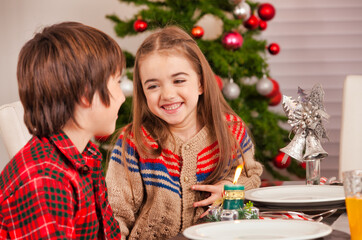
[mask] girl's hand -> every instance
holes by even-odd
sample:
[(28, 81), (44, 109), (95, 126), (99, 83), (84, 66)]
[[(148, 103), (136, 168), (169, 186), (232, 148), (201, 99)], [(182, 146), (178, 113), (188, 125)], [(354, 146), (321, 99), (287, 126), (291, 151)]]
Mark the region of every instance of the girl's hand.
[[(198, 202), (196, 202), (192, 205), (195, 207), (198, 207), (207, 206), (212, 204), (217, 200), (221, 198), (223, 193), (224, 185), (229, 183), (231, 182), (226, 181), (222, 181), (214, 185), (193, 185), (191, 188), (192, 190), (208, 192), (210, 193), (210, 196), (207, 198)], [(208, 210), (199, 217), (201, 218), (207, 215), (208, 214)]]

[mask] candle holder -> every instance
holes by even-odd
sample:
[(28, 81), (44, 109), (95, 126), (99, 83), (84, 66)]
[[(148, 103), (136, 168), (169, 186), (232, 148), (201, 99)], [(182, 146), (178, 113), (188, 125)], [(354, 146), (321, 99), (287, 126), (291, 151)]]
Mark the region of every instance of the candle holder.
[(255, 219), (259, 218), (259, 209), (253, 207), (253, 203), (249, 201), (244, 207), (245, 194), (243, 185), (238, 185), (236, 184), (242, 172), (245, 163), (244, 162), (236, 168), (233, 184), (228, 184), (224, 185), (224, 190), (222, 198), (217, 200), (209, 207), (209, 211), (207, 216), (206, 221), (226, 221), (240, 219)]
[(244, 187), (243, 185), (224, 185), (224, 191), (223, 198), (218, 200), (211, 206), (210, 205), (209, 213), (207, 217), (207, 221), (228, 221), (240, 219), (259, 219), (259, 209), (253, 206), (252, 202), (249, 202), (244, 205), (244, 200), (245, 196)]
[(244, 204), (243, 202), (245, 197), (244, 190), (244, 186), (240, 185), (224, 185), (224, 198), (222, 206), (223, 209), (221, 211), (221, 216), (220, 216), (222, 221), (229, 220), (235, 220), (239, 218), (239, 214), (238, 210), (243, 208)]

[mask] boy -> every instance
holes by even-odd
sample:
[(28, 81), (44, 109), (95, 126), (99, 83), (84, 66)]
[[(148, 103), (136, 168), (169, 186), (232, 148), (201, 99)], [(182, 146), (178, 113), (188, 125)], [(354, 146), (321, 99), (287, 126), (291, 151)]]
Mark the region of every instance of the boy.
[(124, 56), (116, 42), (107, 35), (97, 29), (74, 22), (65, 22), (47, 27), (25, 44), (19, 55), (17, 73), (20, 99), (24, 107), (24, 121), (33, 137), (14, 157), (0, 175), (0, 239), (120, 239), (119, 227), (107, 199), (107, 192), (101, 165), (101, 155), (96, 145), (90, 142), (91, 137), (97, 135), (108, 135), (114, 132), (119, 109), (126, 98), (120, 88), (120, 75), (125, 65)]

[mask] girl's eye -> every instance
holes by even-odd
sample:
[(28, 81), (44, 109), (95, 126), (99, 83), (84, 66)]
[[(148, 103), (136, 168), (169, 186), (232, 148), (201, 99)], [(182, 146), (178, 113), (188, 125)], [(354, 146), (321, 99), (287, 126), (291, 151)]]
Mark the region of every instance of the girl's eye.
[(158, 86), (156, 85), (151, 85), (147, 86), (148, 91), (149, 90), (154, 89)]
[(186, 81), (187, 80), (181, 79), (176, 79), (175, 81), (174, 79), (174, 83), (178, 84), (176, 83), (182, 83)]

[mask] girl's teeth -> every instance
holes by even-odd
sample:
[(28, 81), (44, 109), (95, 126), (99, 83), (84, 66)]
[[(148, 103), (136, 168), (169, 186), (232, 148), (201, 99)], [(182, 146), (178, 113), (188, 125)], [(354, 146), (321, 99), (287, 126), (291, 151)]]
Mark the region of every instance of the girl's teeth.
[(175, 105), (165, 106), (164, 105), (164, 109), (167, 110), (173, 110), (179, 107), (181, 105), (179, 104), (173, 104)]

